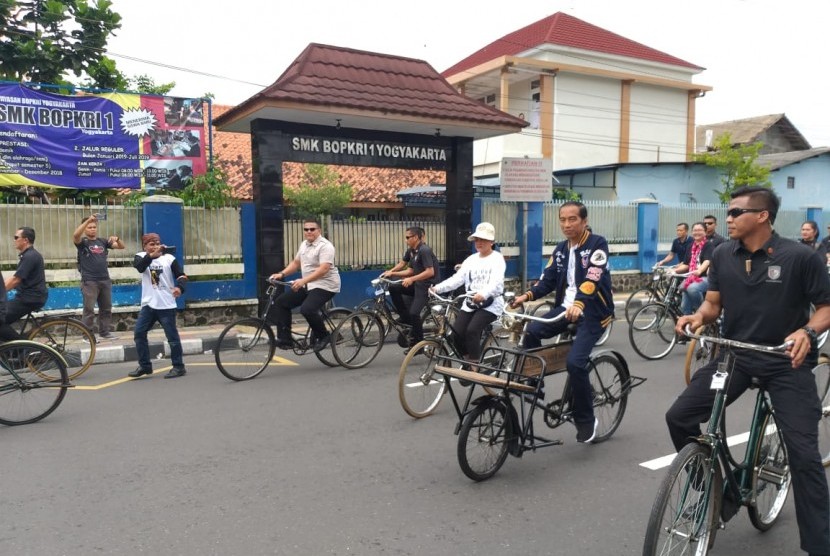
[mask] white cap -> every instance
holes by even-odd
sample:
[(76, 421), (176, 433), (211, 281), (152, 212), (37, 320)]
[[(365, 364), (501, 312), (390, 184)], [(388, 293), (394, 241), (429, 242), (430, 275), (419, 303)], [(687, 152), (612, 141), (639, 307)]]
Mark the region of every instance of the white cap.
[(478, 224), (475, 230), (475, 232), (468, 237), (468, 241), (472, 241), (476, 238), (492, 241), (496, 240), (495, 239), (495, 228), (491, 223), (487, 222), (483, 222)]

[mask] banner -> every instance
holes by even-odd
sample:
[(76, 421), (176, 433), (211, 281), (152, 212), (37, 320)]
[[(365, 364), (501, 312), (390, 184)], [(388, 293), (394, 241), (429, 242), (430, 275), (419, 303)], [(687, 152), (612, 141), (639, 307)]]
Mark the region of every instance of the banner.
[(182, 189), (196, 176), (206, 172), (204, 109), (202, 100), (120, 93), (79, 96), (64, 96), (31, 89), (18, 84), (0, 84), (0, 186), (47, 186), (85, 189), (122, 188), (138, 189), (147, 186), (166, 189)]

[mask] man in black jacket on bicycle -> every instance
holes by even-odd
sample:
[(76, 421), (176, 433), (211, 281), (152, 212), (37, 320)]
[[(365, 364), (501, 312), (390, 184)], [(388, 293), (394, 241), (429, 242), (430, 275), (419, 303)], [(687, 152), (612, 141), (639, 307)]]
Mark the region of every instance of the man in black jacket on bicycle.
[(22, 337), (11, 325), (25, 315), (31, 312), (39, 310), (45, 305), (48, 295), (43, 257), (34, 247), (35, 237), (35, 230), (29, 227), (21, 227), (14, 234), (15, 247), (19, 253), (19, 261), (15, 273), (4, 281), (4, 287), (6, 291), (17, 290), (15, 298), (7, 302), (4, 320), (0, 324), (0, 340), (7, 341), (22, 339)]
[[(703, 304), (694, 314), (679, 318), (676, 330), (681, 334), (687, 325), (693, 330), (712, 322), (724, 311), (723, 334), (726, 338), (764, 345), (777, 345), (792, 341), (788, 360), (776, 355), (738, 351), (727, 389), (727, 400), (733, 401), (748, 388), (753, 377), (759, 379), (770, 395), (777, 425), (782, 432), (789, 459), (802, 549), (812, 555), (830, 556), (830, 500), (827, 482), (818, 447), (818, 423), (821, 417), (821, 405), (811, 370), (817, 363), (816, 336), (830, 327), (830, 287), (824, 263), (816, 252), (805, 246), (777, 235), (772, 227), (781, 202), (770, 189), (763, 187), (744, 187), (733, 192), (726, 222), (731, 240), (717, 247), (713, 255), (708, 290)], [(665, 416), (674, 446), (678, 451), (701, 433), (700, 424), (710, 416), (715, 394), (710, 385), (717, 366), (717, 360), (700, 368)], [(728, 520), (738, 508), (725, 499), (721, 516)], [(814, 315), (809, 317), (810, 302), (817, 306)]]

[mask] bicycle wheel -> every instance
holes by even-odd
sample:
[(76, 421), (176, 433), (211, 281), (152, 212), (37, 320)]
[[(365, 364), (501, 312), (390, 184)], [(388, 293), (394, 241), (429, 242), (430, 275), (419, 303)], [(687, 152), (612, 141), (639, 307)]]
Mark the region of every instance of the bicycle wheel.
[[(687, 349), (684, 367), (684, 375), (686, 384), (688, 385), (692, 377), (698, 369), (716, 358), (719, 352), (719, 346), (710, 342), (704, 342), (702, 343), (695, 339), (690, 339)], [(710, 324), (698, 328), (695, 332), (696, 335), (719, 336), (718, 328), (716, 325)]]
[(630, 379), (628, 371), (617, 358), (609, 353), (606, 353), (589, 359), (589, 378), (592, 389), (594, 414), (598, 421), (596, 433), (593, 443), (598, 443), (609, 439), (619, 426), (623, 418), (627, 405), (628, 392), (626, 389)]
[(383, 326), (380, 319), (372, 312), (355, 312), (339, 323), (333, 335), (336, 340), (332, 342), (333, 355), (338, 364), (348, 369), (355, 369), (363, 367), (372, 362), (383, 346), (384, 339)]
[(457, 449), (457, 455), (460, 467), (466, 476), (475, 481), (483, 481), (494, 475), (503, 464), (508, 454), (508, 443), (512, 437), (512, 424), (507, 414), (507, 408), (500, 402), (491, 399), (481, 403), (465, 418), (459, 433)]
[(644, 542), (643, 556), (704, 556), (714, 541), (719, 515), (719, 505), (723, 490), (723, 480), (717, 460), (711, 460), (709, 448), (693, 442), (685, 446), (676, 456), (660, 486), (651, 511)]
[(275, 353), (275, 342), (272, 329), (264, 320), (257, 318), (245, 318), (234, 322), (227, 326), (220, 334), (215, 351), (215, 361), (218, 368), (225, 377), (235, 381), (242, 381), (251, 379), (257, 376), (267, 368)]
[(656, 301), (655, 295), (652, 289), (648, 288), (640, 288), (631, 294), (626, 301), (625, 306), (625, 317), (627, 322), (631, 324), (634, 314), (642, 307)]
[(330, 335), (330, 345), (323, 349), (314, 353), (318, 360), (327, 366), (332, 367), (338, 366), (338, 363), (334, 355), (332, 346), (341, 340), (334, 333), (340, 323), (353, 313), (346, 308), (334, 308), (326, 311), (328, 318), (325, 323), (326, 328)]
[(765, 531), (771, 528), (779, 516), (790, 490), (791, 478), (789, 462), (781, 431), (777, 428), (773, 414), (767, 413), (760, 429), (763, 433), (757, 447), (753, 462), (752, 483), (754, 504), (750, 505), (748, 509), (750, 521), (757, 530)]
[[(70, 318), (57, 318), (41, 321), (40, 325), (29, 332), (28, 339), (49, 346), (60, 354), (66, 363), (66, 368), (69, 379), (76, 378), (86, 371), (93, 363), (96, 349), (96, 344), (94, 335), (81, 321)], [(51, 378), (57, 380), (59, 376), (53, 376)]]
[(823, 355), (819, 359), (819, 364), (812, 370), (815, 376), (818, 389), (818, 394), (821, 401), (822, 414), (819, 423), (819, 449), (824, 467), (830, 467), (830, 358)]
[(33, 423), (46, 417), (58, 407), (65, 396), (69, 381), (65, 364), (60, 354), (42, 344), (24, 340), (10, 342), (0, 345), (0, 423), (7, 425), (17, 425)]
[[(354, 312), (366, 312), (375, 314), (378, 318), (383, 328), (383, 332), (384, 338), (389, 335), (392, 325), (386, 318), (382, 318), (383, 312), (378, 310), (377, 302), (375, 298), (372, 298), (365, 300), (355, 307)], [(390, 315), (394, 315), (394, 309), (387, 303)]]
[(441, 356), (446, 356), (446, 350), (441, 342), (432, 339), (428, 339), (418, 343), (410, 349), (402, 363), (399, 374), (398, 387), (399, 399), (405, 412), (415, 418), (422, 418), (432, 413), (439, 403), (446, 390), (446, 383), (442, 374), (434, 374), (436, 364), (446, 363)]
[(605, 344), (610, 336), (613, 327), (614, 321), (612, 320), (605, 328), (602, 334), (595, 344), (595, 346), (601, 346)]
[(530, 316), (535, 316), (542, 317), (556, 307), (551, 301), (546, 301), (533, 307), (529, 313)]
[(670, 353), (676, 342), (676, 336), (674, 330), (675, 320), (665, 305), (656, 303), (644, 306), (636, 312), (629, 327), (629, 339), (634, 350), (641, 356), (650, 360), (661, 359)]

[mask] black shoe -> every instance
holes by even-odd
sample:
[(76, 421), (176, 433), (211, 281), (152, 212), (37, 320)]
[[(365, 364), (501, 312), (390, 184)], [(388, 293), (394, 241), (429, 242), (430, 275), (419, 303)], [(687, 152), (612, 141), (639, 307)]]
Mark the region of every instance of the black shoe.
[(593, 441), (596, 435), (596, 431), (598, 423), (598, 419), (594, 418), (593, 422), (585, 423), (575, 423), (577, 431), (576, 440), (581, 443), (589, 443)]
[(136, 378), (140, 377), (144, 375), (149, 375), (153, 374), (152, 368), (146, 368), (138, 367), (137, 369), (127, 374), (129, 377)]
[(315, 353), (319, 352), (325, 348), (330, 342), (330, 334), (318, 339), (314, 343), (312, 348)]
[(187, 373), (184, 367), (174, 367), (164, 375), (165, 379), (175, 378), (183, 376)]
[(283, 339), (277, 339), (275, 344), (276, 348), (283, 350), (289, 350), (293, 349), (293, 343), (291, 340)]

